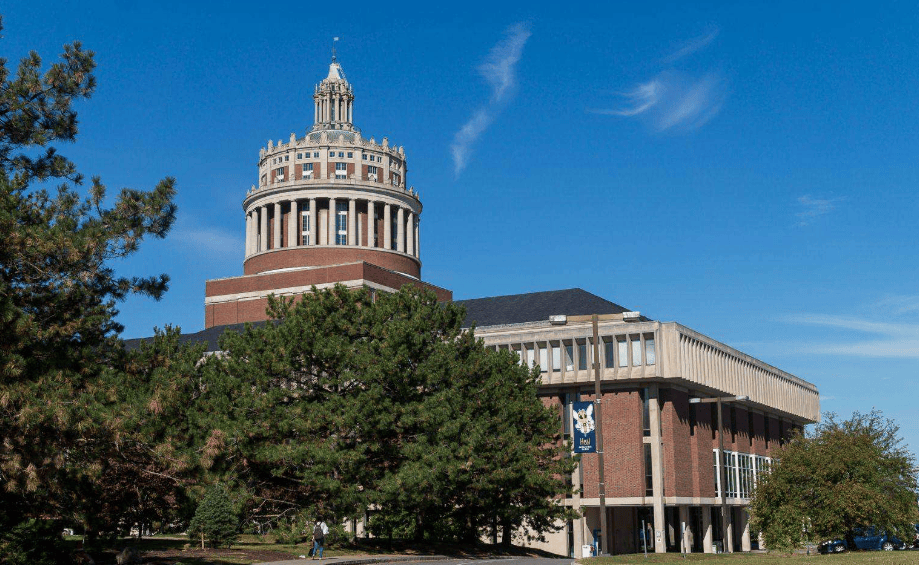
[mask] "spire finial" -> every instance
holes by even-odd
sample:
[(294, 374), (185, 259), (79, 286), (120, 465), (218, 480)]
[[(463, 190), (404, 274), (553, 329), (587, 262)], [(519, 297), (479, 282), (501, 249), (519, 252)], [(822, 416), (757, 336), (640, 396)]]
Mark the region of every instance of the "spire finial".
[(336, 62), (335, 42), (339, 41), (339, 36), (338, 38), (337, 36), (333, 38), (332, 51), (332, 63)]

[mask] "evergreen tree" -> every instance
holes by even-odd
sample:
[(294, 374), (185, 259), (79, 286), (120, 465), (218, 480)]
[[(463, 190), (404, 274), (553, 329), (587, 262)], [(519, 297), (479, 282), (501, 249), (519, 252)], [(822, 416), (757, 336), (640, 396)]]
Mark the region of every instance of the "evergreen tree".
[(220, 485), (213, 485), (207, 491), (202, 501), (198, 506), (190, 523), (188, 533), (191, 540), (203, 539), (212, 547), (228, 546), (238, 538), (238, 519), (227, 491)]
[[(77, 190), (83, 179), (71, 162), (58, 153), (54, 144), (74, 141), (78, 128), (73, 102), (90, 96), (95, 87), (93, 54), (78, 43), (65, 46), (61, 59), (42, 74), (42, 61), (34, 51), (21, 61), (14, 76), (6, 67), (6, 59), (0, 59), (0, 438), (0, 523), (16, 523), (28, 516), (68, 516), (93, 490), (107, 452), (115, 445), (117, 420), (106, 417), (118, 392), (102, 376), (118, 363), (124, 352), (117, 337), (122, 328), (115, 320), (116, 303), (134, 292), (158, 298), (167, 289), (168, 277), (126, 278), (117, 276), (108, 263), (134, 253), (145, 236), (165, 237), (174, 219), (174, 181), (167, 178), (150, 192), (124, 188), (111, 209), (104, 208), (106, 189), (99, 179), (94, 177), (85, 198)], [(44, 187), (51, 182), (60, 183), (53, 193)]]
[(559, 439), (560, 417), (544, 407), (536, 395), (538, 374), (527, 370), (507, 354), (487, 350), (471, 331), (462, 331), (463, 309), (453, 304), (439, 304), (434, 295), (408, 286), (396, 293), (372, 295), (368, 290), (351, 291), (340, 287), (314, 292), (296, 301), (271, 300), (270, 312), (276, 321), (235, 334), (225, 334), (221, 342), (222, 355), (209, 357), (203, 368), (203, 391), (193, 412), (201, 415), (200, 428), (210, 430), (207, 444), (216, 455), (205, 462), (212, 473), (241, 486), (252, 495), (252, 509), (280, 513), (295, 508), (311, 508), (337, 520), (362, 514), (367, 507), (376, 507), (375, 524), (391, 532), (418, 538), (429, 536), (471, 539), (499, 523), (507, 532), (524, 524), (539, 533), (547, 531), (568, 515), (553, 499), (567, 492), (564, 477), (574, 467)]
[(919, 490), (914, 456), (901, 443), (898, 426), (875, 410), (868, 414), (854, 413), (851, 419), (841, 422), (831, 413), (808, 435), (797, 435), (776, 454), (769, 472), (760, 476), (750, 504), (751, 528), (763, 533), (768, 548), (785, 549), (836, 538), (847, 538), (851, 547), (853, 528), (875, 526), (909, 541), (915, 536), (914, 524), (919, 520), (916, 503)]

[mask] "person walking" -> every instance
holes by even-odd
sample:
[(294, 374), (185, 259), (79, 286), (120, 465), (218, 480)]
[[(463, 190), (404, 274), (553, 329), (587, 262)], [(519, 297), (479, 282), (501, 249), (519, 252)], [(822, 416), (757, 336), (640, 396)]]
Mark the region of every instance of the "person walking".
[(316, 523), (313, 530), (313, 542), (314, 542), (312, 559), (323, 559), (325, 538), (329, 530), (327, 525), (320, 517)]

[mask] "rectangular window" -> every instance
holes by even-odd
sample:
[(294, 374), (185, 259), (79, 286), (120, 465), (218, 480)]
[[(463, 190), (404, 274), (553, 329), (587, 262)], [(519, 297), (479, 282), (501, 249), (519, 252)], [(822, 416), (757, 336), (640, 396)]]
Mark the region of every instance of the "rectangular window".
[(535, 350), (531, 347), (527, 347), (526, 350), (527, 367), (530, 368), (534, 367), (536, 363), (535, 354)]
[(640, 336), (636, 335), (630, 336), (632, 357), (632, 366), (638, 366), (642, 365), (641, 350), (641, 341)]
[(335, 158), (333, 157), (335, 157), (335, 153), (334, 151), (330, 151), (329, 153), (329, 157)]
[(729, 417), (730, 421), (729, 424), (731, 436), (731, 442), (734, 443), (736, 442), (737, 428), (737, 421), (736, 408), (733, 406), (731, 406), (729, 412)]
[(297, 153), (297, 159), (301, 159), (303, 158), (302, 155), (304, 154), (300, 153)]
[(578, 369), (582, 371), (587, 369), (588, 365), (588, 348), (586, 343), (578, 343)]
[(369, 166), (368, 164), (368, 173), (371, 174), (377, 174), (378, 170), (379, 169), (375, 166)]
[(348, 207), (349, 206), (348, 202), (340, 201), (336, 201), (336, 245), (347, 245), (347, 240)]
[(653, 496), (653, 470), (651, 450), (651, 445), (647, 442), (644, 446), (645, 474), (645, 496)]
[(302, 240), (302, 245), (309, 245), (313, 243), (310, 240), (310, 214), (309, 209), (301, 211), (302, 225), (302, 230), (301, 234)]
[(348, 152), (347, 154), (347, 158), (351, 159), (352, 157), (353, 159), (353, 152)]
[(648, 387), (646, 387), (640, 390), (640, 396), (642, 403), (642, 421), (643, 437), (650, 437), (651, 433), (650, 428), (650, 391)]
[(340, 158), (344, 158), (344, 152), (338, 152), (338, 157)]
[(522, 365), (524, 364), (524, 359), (522, 355), (521, 356), (521, 351), (519, 346), (512, 346), (511, 349), (512, 353), (517, 357), (519, 363)]
[(313, 155), (314, 158), (319, 158), (320, 154), (318, 151), (316, 152), (314, 152)]
[(574, 359), (573, 344), (565, 344), (565, 370), (570, 372), (574, 370)]
[(549, 366), (548, 355), (548, 351), (545, 345), (539, 345), (539, 363), (541, 372), (543, 373), (547, 372)]
[(284, 161), (287, 162), (289, 162), (289, 155), (285, 155), (284, 157)]
[(656, 361), (656, 356), (654, 334), (649, 334), (645, 336), (645, 349), (646, 365), (654, 365)]
[(275, 180), (279, 181), (283, 181), (284, 179), (285, 167), (280, 167), (275, 170)]
[(557, 372), (561, 370), (561, 349), (559, 345), (553, 343), (552, 350), (552, 370)]
[(304, 163), (302, 167), (303, 171), (301, 176), (305, 179), (311, 179), (313, 172), (313, 163)]
[(604, 355), (605, 353), (604, 364), (605, 368), (614, 368), (614, 347), (612, 341), (603, 341), (604, 349)]
[(721, 482), (720, 471), (719, 450), (715, 449), (713, 450), (714, 470), (714, 482), (716, 497), (722, 496), (720, 485)]
[(347, 178), (347, 163), (339, 162), (335, 162), (335, 179), (343, 179)]
[(617, 343), (618, 363), (619, 367), (628, 367), (628, 345), (625, 336), (621, 336), (617, 338)]
[(367, 156), (366, 154), (362, 154), (362, 159), (366, 161), (367, 160)]

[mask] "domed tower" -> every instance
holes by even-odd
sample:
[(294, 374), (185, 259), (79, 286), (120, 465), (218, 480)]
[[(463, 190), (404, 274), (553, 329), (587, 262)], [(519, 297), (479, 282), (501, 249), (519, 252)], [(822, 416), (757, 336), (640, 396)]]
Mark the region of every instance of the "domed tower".
[(431, 287), (443, 301), (451, 299), (451, 292), (421, 282), (420, 240), (419, 223), (423, 206), (414, 188), (407, 188), (405, 149), (391, 145), (385, 136), (379, 144), (372, 138), (366, 140), (353, 124), (354, 94), (339, 63), (333, 58), (326, 77), (314, 88), (314, 123), (300, 139), (292, 133), (286, 143), (269, 141), (259, 152), (258, 185), (249, 190), (243, 202), (246, 229), (244, 276), (206, 281), (206, 327), (265, 319), (264, 308), (268, 294), (303, 294), (313, 285), (320, 287), (340, 282), (349, 286), (367, 286), (390, 292), (407, 283)]

